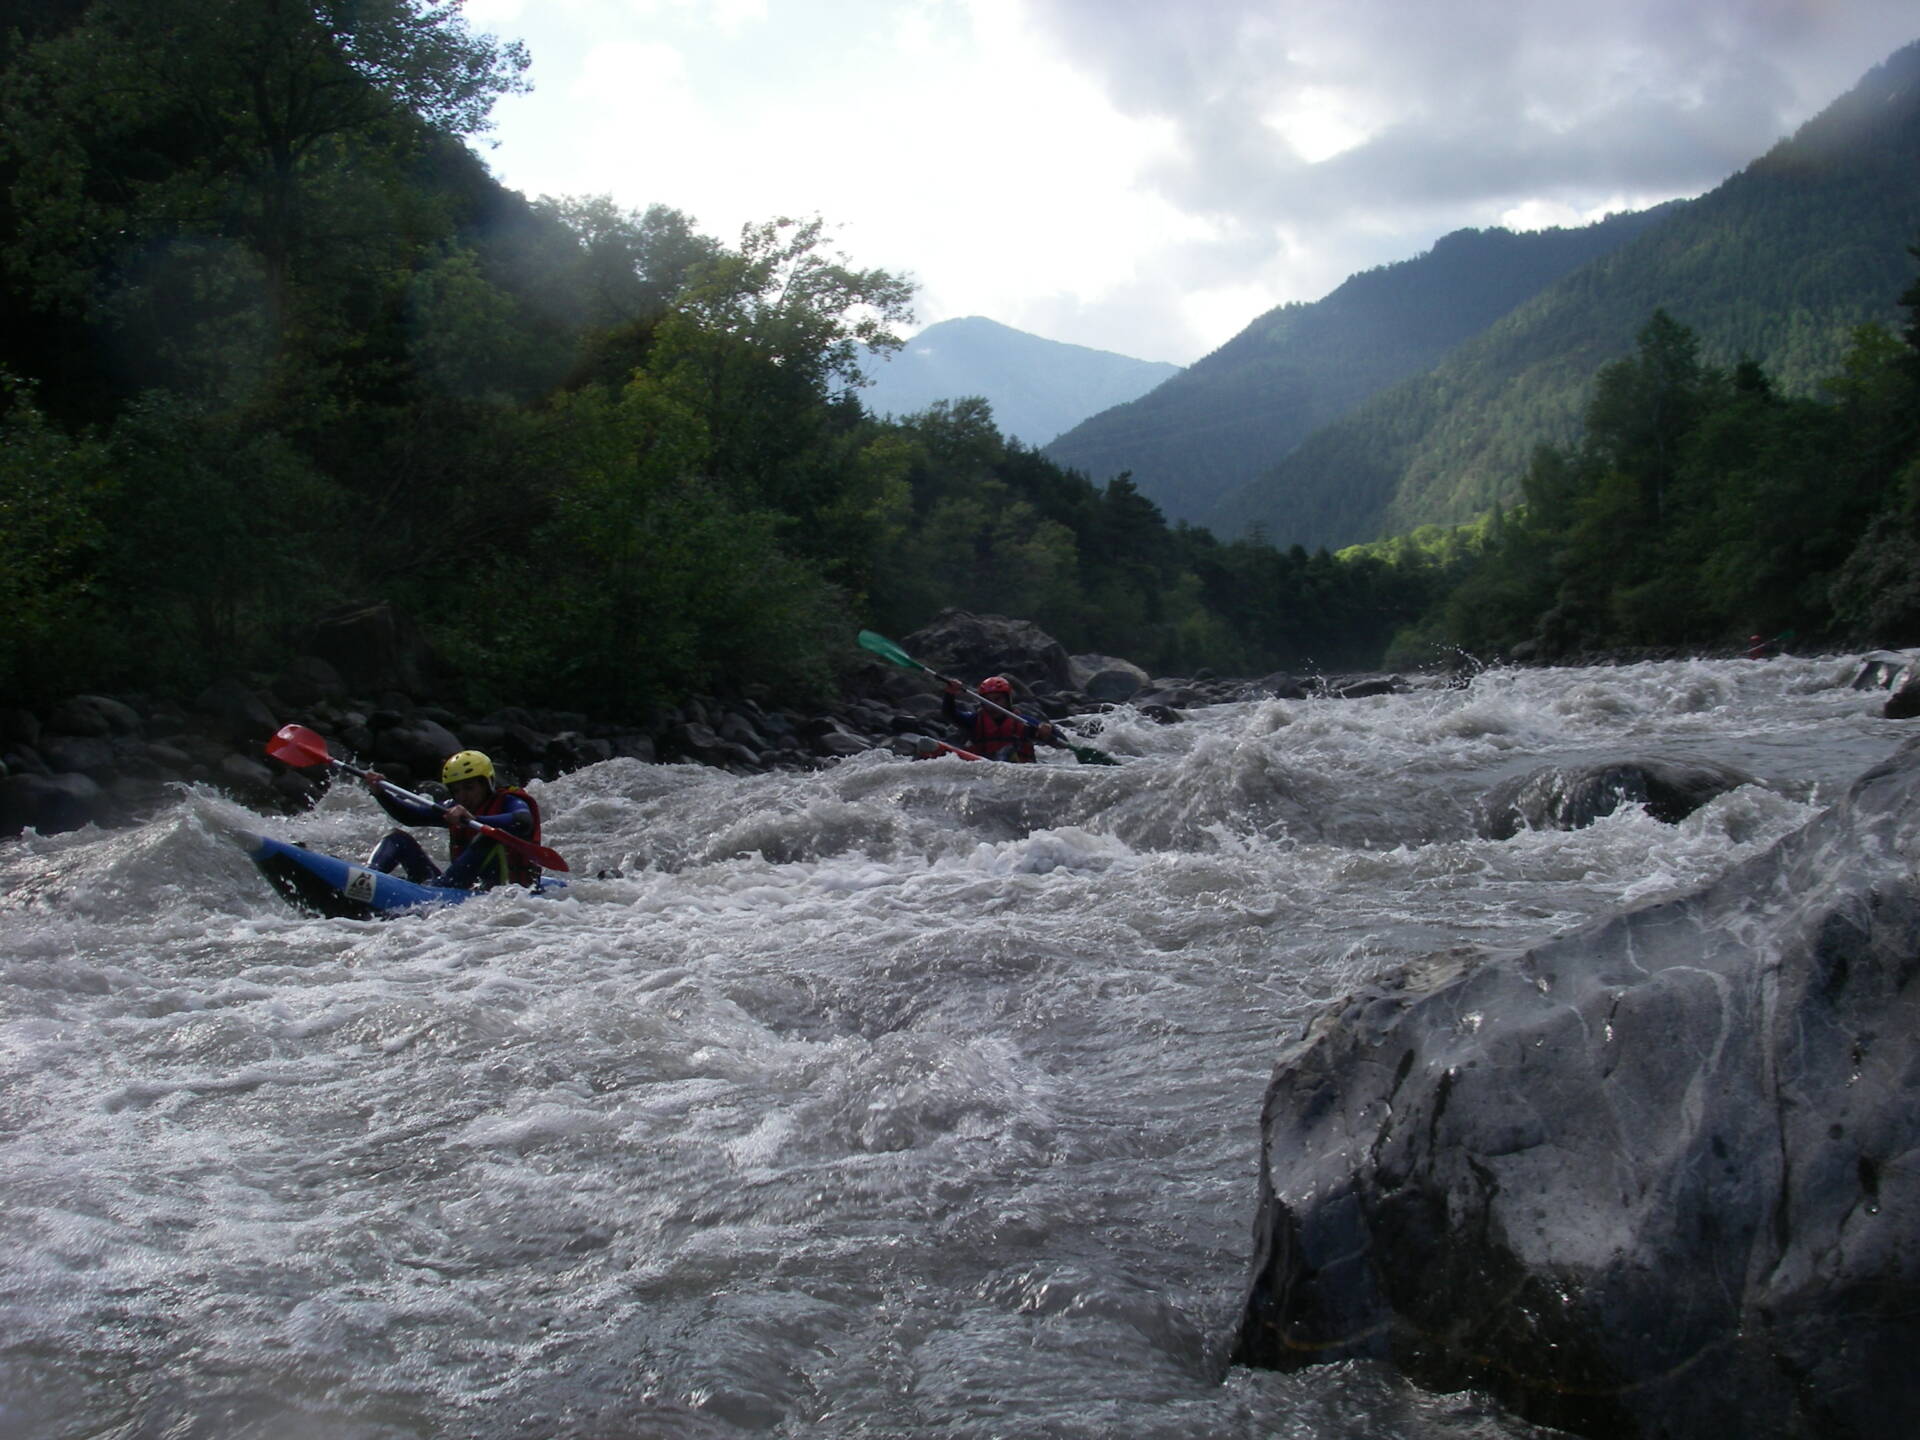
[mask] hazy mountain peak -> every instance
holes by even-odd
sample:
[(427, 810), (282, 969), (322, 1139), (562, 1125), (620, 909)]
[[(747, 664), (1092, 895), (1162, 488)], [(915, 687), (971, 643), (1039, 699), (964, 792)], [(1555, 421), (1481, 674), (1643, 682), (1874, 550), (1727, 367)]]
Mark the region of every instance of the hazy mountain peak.
[(910, 338), (895, 356), (869, 364), (874, 383), (860, 397), (868, 410), (877, 415), (905, 415), (925, 410), (938, 401), (980, 396), (989, 402), (1002, 433), (1037, 447), (1093, 414), (1137, 397), (1180, 371), (1177, 365), (1136, 359), (1084, 346), (1049, 340), (978, 315), (937, 322)]

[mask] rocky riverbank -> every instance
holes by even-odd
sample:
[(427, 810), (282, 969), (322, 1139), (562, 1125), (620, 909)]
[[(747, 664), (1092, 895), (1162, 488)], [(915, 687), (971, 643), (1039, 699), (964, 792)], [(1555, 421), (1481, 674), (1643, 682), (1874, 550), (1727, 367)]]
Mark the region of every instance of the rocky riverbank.
[[(40, 710), (0, 706), (0, 836), (134, 822), (165, 804), (181, 784), (213, 785), (253, 808), (291, 812), (310, 805), (333, 777), (323, 770), (292, 769), (266, 757), (265, 743), (280, 726), (298, 722), (326, 736), (336, 749), (410, 787), (432, 786), (445, 755), (462, 748), (484, 749), (517, 782), (547, 779), (614, 757), (710, 765), (742, 773), (817, 767), (882, 746), (910, 756), (933, 740), (953, 738), (941, 714), (940, 687), (925, 674), (871, 660), (855, 662), (833, 704), (797, 709), (766, 693), (694, 698), (641, 719), (611, 720), (524, 704), (464, 713), (431, 696), (433, 666), (394, 642), (390, 630), (346, 653), (302, 655), (275, 675), (226, 678), (189, 697), (80, 694)], [(902, 642), (910, 655), (973, 682), (992, 672), (1011, 676), (1020, 706), (1088, 734), (1097, 733), (1099, 713), (1125, 701), (1168, 724), (1188, 708), (1256, 697), (1380, 693), (1408, 684), (1397, 677), (1156, 678), (1122, 658), (1070, 654), (1030, 622), (950, 611)]]
[[(640, 719), (615, 720), (524, 704), (464, 713), (434, 696), (436, 665), (391, 616), (356, 614), (317, 653), (298, 656), (276, 675), (230, 676), (189, 697), (77, 695), (41, 710), (0, 706), (0, 837), (134, 822), (165, 805), (181, 784), (213, 785), (253, 808), (291, 812), (309, 806), (333, 779), (325, 770), (294, 770), (266, 757), (265, 743), (283, 724), (300, 723), (328, 737), (337, 753), (374, 767), (410, 788), (432, 787), (445, 755), (462, 748), (483, 749), (516, 782), (543, 781), (610, 758), (709, 765), (740, 773), (819, 767), (879, 747), (912, 756), (953, 735), (941, 712), (940, 686), (926, 674), (867, 657), (851, 663), (834, 703), (798, 708), (764, 692), (693, 698)], [(1178, 723), (1187, 709), (1250, 699), (1357, 698), (1420, 687), (1469, 683), (1471, 666), (1413, 676), (1383, 674), (1154, 677), (1124, 658), (1070, 653), (1031, 622), (949, 610), (901, 642), (915, 659), (973, 683), (992, 672), (1010, 676), (1020, 708), (1056, 721), (1083, 738), (1098, 736), (1101, 714), (1123, 702), (1160, 723)], [(1889, 715), (1904, 701), (1920, 713), (1920, 678), (1903, 652), (1875, 652), (1864, 659), (1857, 684), (1894, 690)]]

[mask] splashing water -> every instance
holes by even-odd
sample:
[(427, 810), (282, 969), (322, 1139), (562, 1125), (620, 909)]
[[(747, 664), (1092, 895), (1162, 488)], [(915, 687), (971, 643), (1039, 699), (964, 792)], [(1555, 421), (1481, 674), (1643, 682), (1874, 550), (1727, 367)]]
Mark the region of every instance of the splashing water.
[[(1514, 1437), (1534, 1432), (1470, 1397), (1423, 1396), (1378, 1367), (1346, 1365), (1282, 1376), (1228, 1369), (1224, 1359), (1247, 1276), (1262, 1096), (1276, 1051), (1330, 998), (1430, 950), (1525, 945), (1584, 921), (1699, 885), (1799, 826), (1902, 738), (1834, 659), (1480, 673), (1466, 690), (1217, 707), (1165, 728), (1123, 709), (1099, 733), (1122, 767), (1008, 767), (866, 755), (821, 773), (756, 776), (611, 761), (542, 787), (549, 834), (581, 877), (560, 901), (498, 892), (448, 911), (359, 924), (297, 915), (257, 877), (227, 832), (263, 828), (338, 855), (364, 855), (387, 822), (349, 786), (296, 820), (265, 819), (197, 790), (140, 829), (23, 839), (0, 850), (0, 1436), (716, 1436), (753, 1435)], [(1627, 754), (1718, 760), (1759, 777), (1671, 827), (1631, 806), (1580, 832), (1478, 839), (1474, 805), (1496, 781), (1533, 768)]]

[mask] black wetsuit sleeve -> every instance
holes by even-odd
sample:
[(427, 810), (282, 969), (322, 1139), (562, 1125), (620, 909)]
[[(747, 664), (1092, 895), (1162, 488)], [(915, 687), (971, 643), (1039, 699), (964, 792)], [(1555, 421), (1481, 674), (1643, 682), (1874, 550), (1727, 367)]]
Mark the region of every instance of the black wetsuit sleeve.
[(388, 815), (401, 824), (412, 825), (444, 824), (443, 812), (436, 806), (420, 805), (400, 798), (385, 788), (378, 788), (374, 790), (374, 797)]

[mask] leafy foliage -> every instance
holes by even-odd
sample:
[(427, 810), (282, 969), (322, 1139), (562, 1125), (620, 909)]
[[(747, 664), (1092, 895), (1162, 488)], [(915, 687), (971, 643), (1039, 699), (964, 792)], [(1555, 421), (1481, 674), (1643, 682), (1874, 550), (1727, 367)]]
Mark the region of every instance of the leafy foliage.
[[(691, 693), (758, 688), (795, 702), (824, 692), (864, 626), (907, 634), (948, 605), (1030, 617), (1075, 650), (1123, 655), (1159, 673), (1357, 668), (1394, 653), (1423, 664), (1453, 645), (1687, 643), (1751, 625), (1917, 630), (1920, 594), (1903, 565), (1920, 524), (1916, 334), (1866, 325), (1816, 400), (1747, 363), (1725, 370), (1693, 332), (1659, 313), (1635, 354), (1600, 371), (1582, 442), (1539, 451), (1514, 509), (1334, 555), (1170, 524), (1146, 486), (1124, 472), (1100, 484), (1001, 434), (985, 402), (961, 401), (882, 423), (858, 403), (864, 358), (896, 347), (911, 295), (905, 281), (837, 254), (823, 221), (774, 219), (722, 244), (667, 207), (625, 212), (604, 197), (528, 201), (498, 187), (456, 137), (484, 126), (487, 102), (519, 84), (525, 57), (459, 25), (455, 7), (410, 0), (290, 7), (264, 0), (40, 0), (0, 47), (0, 549), (0, 686), (28, 702), (86, 685), (182, 690), (227, 671), (274, 667), (327, 607), (384, 598), (417, 618), (476, 705), (522, 698), (635, 719)], [(1498, 287), (1388, 333), (1439, 332), (1503, 298)], [(1378, 505), (1393, 487), (1386, 471), (1347, 485), (1341, 505)], [(1381, 342), (1364, 307), (1349, 316), (1358, 349)]]
[[(1481, 652), (1509, 647), (1549, 659), (1614, 647), (1713, 647), (1793, 636), (1906, 642), (1920, 635), (1909, 572), (1915, 536), (1912, 487), (1920, 474), (1920, 385), (1912, 351), (1878, 324), (1860, 327), (1840, 373), (1825, 385), (1830, 401), (1782, 396), (1761, 366), (1747, 360), (1728, 372), (1702, 364), (1694, 334), (1658, 310), (1641, 332), (1636, 354), (1601, 369), (1586, 414), (1586, 437), (1571, 449), (1540, 448), (1523, 481), (1524, 506), (1490, 532), (1468, 574), (1415, 630)], [(1919, 285), (1905, 303), (1920, 303)]]

